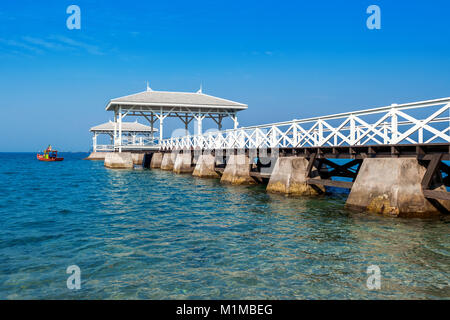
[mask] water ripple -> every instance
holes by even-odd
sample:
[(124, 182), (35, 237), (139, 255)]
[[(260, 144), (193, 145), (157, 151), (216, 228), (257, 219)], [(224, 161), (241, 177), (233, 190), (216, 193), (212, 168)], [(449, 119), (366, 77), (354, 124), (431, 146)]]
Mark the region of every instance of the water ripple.
[[(262, 186), (238, 187), (222, 185), (215, 179), (201, 179), (158, 170), (108, 170), (99, 162), (82, 161), (84, 154), (67, 154), (65, 162), (50, 164), (39, 163), (31, 154), (0, 154), (2, 179), (0, 205), (0, 298), (13, 299), (41, 298), (46, 299), (352, 299), (449, 298), (449, 220), (394, 219), (343, 210), (346, 194), (340, 193), (318, 198), (298, 198), (267, 194)], [(366, 268), (373, 263), (381, 267), (382, 274), (382, 290), (370, 292), (365, 286), (367, 278)], [(66, 288), (66, 268), (74, 263), (82, 269), (82, 290), (71, 291)]]

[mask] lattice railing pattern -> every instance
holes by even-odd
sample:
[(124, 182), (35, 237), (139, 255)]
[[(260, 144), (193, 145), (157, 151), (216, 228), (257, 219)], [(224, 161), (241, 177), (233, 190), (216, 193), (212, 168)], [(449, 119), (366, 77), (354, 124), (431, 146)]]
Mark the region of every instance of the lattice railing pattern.
[(365, 110), (306, 119), (233, 129), (231, 130), (207, 132), (201, 135), (191, 135), (166, 139), (160, 142), (161, 148), (165, 150), (195, 148), (210, 149), (249, 148), (285, 148), (308, 147), (327, 147), (369, 145), (422, 144), (435, 143), (450, 143), (450, 98), (445, 98), (434, 100), (424, 101)]

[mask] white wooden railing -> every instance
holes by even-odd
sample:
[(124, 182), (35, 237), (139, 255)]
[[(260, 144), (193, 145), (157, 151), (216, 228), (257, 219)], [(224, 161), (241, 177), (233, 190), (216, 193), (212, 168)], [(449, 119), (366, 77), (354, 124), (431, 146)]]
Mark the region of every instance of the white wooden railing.
[(398, 105), (394, 104), (389, 106), (352, 112), (319, 117), (240, 128), (222, 131), (207, 132), (201, 135), (191, 135), (160, 140), (160, 148), (166, 150), (192, 148), (199, 149), (258, 148), (281, 148), (374, 145), (418, 144), (439, 143), (450, 143), (450, 98), (423, 101)]
[(98, 152), (114, 151), (114, 147), (111, 143), (111, 145), (104, 145), (96, 144), (98, 145), (94, 146), (94, 150)]
[(96, 144), (94, 147), (95, 150), (100, 152), (113, 151), (119, 147), (132, 149), (147, 148), (155, 148), (159, 147), (158, 139), (156, 139), (149, 137), (139, 137), (134, 140), (131, 138), (127, 138), (123, 137), (120, 146), (118, 142), (116, 145), (110, 144), (106, 145)]

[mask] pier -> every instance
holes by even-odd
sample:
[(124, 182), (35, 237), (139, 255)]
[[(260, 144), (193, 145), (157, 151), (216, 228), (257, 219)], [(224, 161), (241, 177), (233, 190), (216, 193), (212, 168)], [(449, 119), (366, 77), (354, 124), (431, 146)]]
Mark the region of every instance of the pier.
[[(126, 168), (130, 168), (132, 154), (123, 151), (120, 134), (121, 119), (127, 115), (142, 115), (151, 123), (151, 129), (156, 118), (160, 120), (160, 137), (154, 144), (157, 150), (140, 150), (145, 155), (140, 162), (146, 167), (190, 174), (199, 177), (220, 179), (222, 183), (237, 184), (267, 184), (267, 192), (310, 197), (323, 196), (329, 187), (350, 189), (346, 205), (350, 209), (367, 211), (400, 217), (431, 216), (449, 212), (450, 208), (450, 195), (447, 191), (450, 167), (444, 162), (450, 160), (450, 98), (446, 98), (408, 103), (311, 118), (247, 127), (238, 127), (236, 112), (247, 108), (246, 105), (206, 95), (201, 92), (187, 94), (164, 93), (155, 95), (153, 91), (148, 91), (109, 102), (107, 111), (114, 111), (118, 129), (114, 131), (114, 150), (105, 161), (106, 166), (120, 168), (122, 163), (127, 163)], [(178, 117), (185, 123), (187, 132), (189, 120), (197, 119), (197, 134), (163, 139), (163, 119), (168, 116)], [(201, 120), (207, 116), (217, 120), (218, 130), (202, 133)], [(229, 115), (236, 123), (233, 129), (221, 130), (221, 119)]]

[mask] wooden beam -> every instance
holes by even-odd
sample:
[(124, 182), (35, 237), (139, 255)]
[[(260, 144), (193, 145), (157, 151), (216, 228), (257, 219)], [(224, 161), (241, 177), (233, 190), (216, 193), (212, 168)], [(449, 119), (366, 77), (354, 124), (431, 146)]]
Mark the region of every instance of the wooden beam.
[(431, 159), (421, 183), (422, 189), (427, 189), (430, 185), (431, 181), (439, 167), (442, 158), (442, 154), (434, 154)]
[(351, 189), (353, 185), (353, 182), (345, 181), (340, 181), (321, 179), (310, 179), (312, 178), (306, 180), (308, 184), (317, 185), (321, 185), (335, 187), (342, 188)]
[[(356, 159), (349, 162), (343, 165), (339, 165), (327, 159), (322, 159), (323, 162), (333, 168), (333, 170), (329, 171), (326, 174), (325, 172), (323, 177), (326, 178), (333, 176), (338, 176), (347, 177), (355, 179), (360, 166), (362, 161), (361, 159)], [(358, 165), (357, 169), (354, 172), (349, 169), (354, 166)]]
[(270, 173), (266, 173), (254, 172), (250, 171), (250, 176), (252, 177), (264, 179), (270, 179), (271, 175)]
[(310, 177), (311, 172), (317, 155), (316, 153), (313, 153), (310, 157), (308, 165), (306, 171), (306, 177)]
[(426, 198), (444, 200), (450, 200), (450, 192), (443, 191), (427, 190), (423, 190), (423, 193)]

